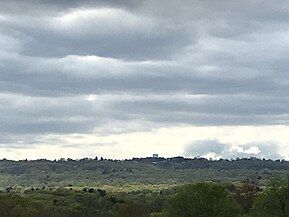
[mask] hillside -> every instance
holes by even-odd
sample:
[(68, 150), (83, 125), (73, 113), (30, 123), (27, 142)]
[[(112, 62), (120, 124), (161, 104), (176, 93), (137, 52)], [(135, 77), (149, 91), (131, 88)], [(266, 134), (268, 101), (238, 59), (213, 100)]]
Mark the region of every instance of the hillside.
[(289, 174), (289, 161), (269, 160), (253, 158), (247, 159), (226, 160), (222, 159), (217, 161), (208, 160), (203, 158), (194, 158), (194, 159), (179, 157), (174, 158), (134, 158), (129, 160), (125, 160), (93, 159), (86, 158), (78, 160), (66, 159), (50, 161), (45, 159), (29, 161), (25, 160), (21, 161), (13, 161), (4, 159), (0, 161), (0, 187), (5, 188), (15, 186), (29, 187), (33, 186), (39, 188), (44, 186), (57, 187), (73, 186), (76, 187), (95, 186), (94, 187), (106, 185), (111, 186), (148, 185), (175, 185), (192, 182), (201, 181), (220, 181), (237, 182), (251, 176), (258, 176), (265, 181), (274, 175), (285, 175)]

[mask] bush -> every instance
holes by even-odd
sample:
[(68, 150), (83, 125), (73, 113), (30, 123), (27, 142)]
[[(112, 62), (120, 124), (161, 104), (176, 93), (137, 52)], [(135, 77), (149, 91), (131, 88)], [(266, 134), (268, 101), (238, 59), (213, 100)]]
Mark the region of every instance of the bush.
[(168, 205), (163, 214), (164, 216), (173, 217), (197, 217), (232, 217), (239, 216), (240, 212), (238, 207), (235, 202), (224, 187), (211, 183), (199, 183), (195, 184), (191, 184), (183, 186), (179, 188), (177, 193), (170, 198)]
[(285, 217), (289, 216), (289, 179), (281, 179), (276, 178), (272, 179), (263, 193), (259, 195), (254, 204), (252, 212), (252, 216), (257, 217)]

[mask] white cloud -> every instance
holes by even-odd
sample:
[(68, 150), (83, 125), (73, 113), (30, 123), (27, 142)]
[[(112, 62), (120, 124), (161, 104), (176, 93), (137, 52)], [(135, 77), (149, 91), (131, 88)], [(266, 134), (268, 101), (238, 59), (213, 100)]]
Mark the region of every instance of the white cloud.
[(261, 153), (261, 151), (259, 147), (253, 146), (251, 147), (250, 147), (247, 149), (243, 150), (243, 152), (250, 155), (250, 154), (255, 155), (257, 155)]
[(281, 152), (282, 146), (279, 142), (265, 141), (256, 141), (253, 143), (249, 143), (240, 145), (232, 144), (225, 144), (221, 143), (217, 140), (201, 140), (188, 144), (185, 148), (184, 155), (192, 157), (201, 156), (201, 157), (217, 159), (222, 158), (230, 159), (243, 158), (248, 158), (253, 157), (271, 159), (288, 159), (288, 152), (284, 153)]

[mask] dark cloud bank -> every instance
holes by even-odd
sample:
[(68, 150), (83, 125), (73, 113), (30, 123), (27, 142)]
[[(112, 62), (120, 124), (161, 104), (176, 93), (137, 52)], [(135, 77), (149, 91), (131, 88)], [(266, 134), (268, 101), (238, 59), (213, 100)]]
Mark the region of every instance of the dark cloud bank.
[[(145, 122), (155, 126), (168, 126), (182, 124), (206, 126), (221, 125), (288, 125), (289, 119), (289, 80), (288, 67), (289, 43), (288, 39), (289, 29), (289, 4), (285, 1), (185, 1), (70, 1), (2, 0), (0, 6), (0, 134), (7, 135), (0, 137), (1, 142), (9, 145), (12, 138), (18, 138), (24, 135), (83, 133), (91, 132), (107, 123), (122, 122)], [(225, 154), (217, 149), (220, 145), (209, 143), (216, 153)]]

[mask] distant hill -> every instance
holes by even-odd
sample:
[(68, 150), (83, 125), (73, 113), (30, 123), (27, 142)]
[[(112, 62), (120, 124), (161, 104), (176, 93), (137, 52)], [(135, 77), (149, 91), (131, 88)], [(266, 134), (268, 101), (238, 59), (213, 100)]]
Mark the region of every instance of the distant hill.
[(259, 176), (261, 180), (267, 181), (271, 176), (276, 175), (285, 176), (289, 174), (289, 162), (284, 160), (271, 160), (252, 158), (248, 158), (232, 160), (225, 159), (215, 160), (210, 160), (203, 158), (190, 158), (176, 157), (172, 158), (152, 157), (146, 158), (135, 158), (127, 160), (95, 159), (90, 159), (86, 158), (78, 160), (69, 159), (65, 159), (50, 161), (45, 159), (26, 161), (28, 160), (14, 161), (4, 159), (0, 161), (0, 187), (5, 188), (11, 186), (20, 186), (25, 187), (36, 186), (40, 187), (45, 186), (57, 187), (70, 186), (97, 186), (106, 184), (109, 185), (121, 186), (131, 184), (141, 184), (145, 185), (152, 184), (178, 184), (203, 180), (208, 181), (224, 181), (237, 182), (251, 176)]

